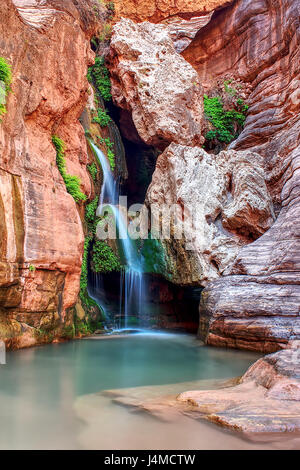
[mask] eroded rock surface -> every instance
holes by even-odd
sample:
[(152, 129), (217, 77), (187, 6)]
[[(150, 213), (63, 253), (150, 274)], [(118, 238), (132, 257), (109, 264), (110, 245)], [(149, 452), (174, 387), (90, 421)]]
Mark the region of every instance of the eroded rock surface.
[(56, 152), (51, 141), (52, 134), (58, 134), (66, 143), (66, 163), (69, 174), (80, 176), (83, 191), (89, 196), (91, 189), (90, 179), (86, 171), (87, 156), (84, 132), (78, 120), (87, 100), (88, 83), (86, 77), (87, 66), (94, 60), (89, 44), (90, 35), (97, 29), (91, 2), (81, 1), (77, 2), (13, 1), (1, 0), (0, 37), (1, 35), (0, 56), (5, 57), (12, 66), (13, 81), (12, 90), (7, 99), (7, 112), (0, 127), (0, 223), (1, 229), (0, 252), (0, 337), (6, 339), (8, 346), (15, 347), (29, 346), (39, 341), (36, 331), (54, 331), (72, 323), (68, 311), (74, 305), (78, 296), (84, 237), (80, 216), (74, 200), (67, 192), (65, 185), (56, 165)]
[(246, 99), (250, 106), (244, 130), (230, 148), (255, 151), (263, 157), (266, 170), (266, 180), (278, 217), (275, 224), (259, 239), (241, 249), (231, 270), (227, 276), (209, 285), (203, 293), (200, 315), (200, 337), (213, 345), (247, 348), (270, 352), (286, 345), (291, 338), (299, 338), (299, 301), (300, 245), (299, 206), (300, 202), (299, 141), (300, 130), (299, 109), (300, 105), (299, 92), (299, 23), (300, 1), (282, 0), (278, 2), (239, 0), (221, 12), (216, 13), (209, 24), (199, 31), (190, 46), (182, 54), (197, 70), (205, 89), (209, 91), (216, 81), (229, 74), (249, 85), (252, 91)]
[(201, 134), (201, 130), (203, 111), (203, 100), (202, 89), (196, 72), (176, 51), (167, 27), (162, 25), (154, 25), (148, 22), (137, 24), (128, 19), (123, 19), (115, 25), (111, 43), (110, 70), (112, 77), (112, 94), (115, 104), (121, 108), (132, 113), (132, 119), (138, 134), (145, 143), (164, 149), (169, 143), (173, 142), (191, 145), (200, 145), (204, 140)]
[[(232, 266), (241, 248), (260, 236), (272, 225), (274, 218), (272, 201), (266, 186), (262, 157), (252, 152), (224, 151), (217, 155), (208, 154), (202, 148), (171, 144), (158, 159), (152, 182), (147, 192), (146, 201), (148, 205), (157, 205), (161, 210), (164, 204), (168, 207), (175, 205), (184, 209), (184, 239), (176, 239), (174, 232), (174, 220), (171, 224), (171, 239), (163, 241), (174, 269), (173, 281), (182, 284), (200, 284), (205, 286), (210, 281), (218, 278)], [(182, 212), (178, 215), (182, 220)]]
[(167, 25), (171, 38), (172, 38), (177, 52), (181, 52), (186, 49), (191, 42), (195, 37), (198, 31), (206, 25), (210, 20), (212, 16), (212, 12), (207, 14), (191, 18), (192, 19), (184, 19), (179, 16), (168, 18), (161, 23)]
[(300, 432), (300, 356), (299, 342), (293, 342), (288, 349), (265, 357), (254, 364), (241, 379), (238, 385), (221, 390), (197, 391), (184, 392), (177, 397), (179, 401), (191, 405), (193, 410), (202, 414), (206, 419), (231, 429), (251, 434)]
[(122, 17), (129, 18), (137, 22), (145, 21), (158, 22), (170, 17), (177, 15), (187, 18), (193, 17), (201, 13), (208, 13), (231, 2), (227, 0), (177, 0), (173, 1), (157, 0), (114, 0), (116, 19), (120, 19)]

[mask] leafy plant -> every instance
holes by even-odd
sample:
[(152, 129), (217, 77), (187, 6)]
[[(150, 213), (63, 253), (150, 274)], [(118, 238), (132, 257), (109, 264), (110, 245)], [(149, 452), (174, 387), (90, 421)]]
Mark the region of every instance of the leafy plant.
[(4, 87), (2, 86), (0, 90), (0, 123), (1, 121), (1, 117), (6, 113), (5, 98), (11, 89), (12, 75), (11, 67), (8, 63), (6, 59), (2, 57), (0, 57), (0, 85), (4, 83)]
[(99, 108), (97, 111), (97, 116), (95, 116), (92, 120), (92, 122), (97, 123), (102, 127), (105, 127), (112, 121), (106, 110)]
[(90, 244), (93, 238), (90, 234), (89, 236), (86, 237), (84, 244), (84, 250), (83, 257), (81, 274), (80, 283), (80, 298), (82, 302), (82, 304), (88, 306), (88, 307), (93, 306), (97, 306), (97, 303), (92, 299), (89, 296), (87, 288), (88, 286), (88, 259)]
[(29, 269), (30, 272), (35, 272), (36, 271), (36, 267), (35, 266), (30, 264)]
[(104, 100), (105, 101), (111, 101), (111, 84), (110, 79), (109, 72), (105, 64), (104, 58), (98, 56), (95, 60), (95, 64), (89, 68), (87, 76), (89, 81), (95, 85), (97, 91)]
[(12, 74), (11, 67), (8, 63), (6, 59), (2, 57), (0, 57), (0, 81), (2, 81), (5, 85), (7, 94), (11, 89), (10, 87), (12, 80)]
[(98, 207), (98, 196), (96, 196), (94, 200), (86, 206), (85, 213), (85, 218), (88, 224), (92, 224), (94, 221), (96, 216), (96, 212)]
[(94, 161), (92, 164), (88, 165), (87, 164), (87, 168), (92, 177), (93, 181), (95, 182), (97, 179), (98, 171), (97, 166)]
[(109, 138), (99, 138), (99, 142), (106, 145), (107, 152), (107, 156), (110, 163), (111, 170), (114, 171), (115, 167), (115, 155), (113, 150), (112, 150), (114, 146), (113, 142), (111, 142)]
[(68, 174), (66, 168), (66, 164), (64, 154), (65, 156), (65, 145), (64, 141), (54, 134), (51, 139), (56, 150), (56, 160), (57, 166), (65, 183), (68, 192), (74, 199), (77, 203), (81, 201), (86, 201), (86, 196), (80, 190), (81, 181), (79, 177)]
[(232, 109), (228, 111), (225, 111), (222, 101), (220, 97), (215, 97), (209, 98), (206, 94), (204, 97), (204, 110), (206, 119), (210, 122), (213, 127), (213, 129), (208, 132), (205, 137), (207, 142), (208, 141), (216, 140), (222, 143), (228, 144), (234, 140), (243, 127), (245, 122), (248, 106), (244, 104), (243, 100), (239, 99), (236, 104), (237, 109)]
[(229, 86), (232, 82), (232, 80), (227, 80), (225, 81), (224, 82), (224, 88), (226, 92), (227, 93), (233, 96), (235, 96), (237, 94), (237, 90), (236, 89)]
[(110, 24), (106, 23), (103, 25), (103, 29), (101, 34), (100, 32), (99, 38), (100, 42), (104, 42), (110, 40), (111, 38), (112, 30), (112, 26)]
[(99, 273), (99, 272), (106, 273), (119, 270), (121, 269), (121, 264), (119, 259), (114, 252), (111, 247), (108, 246), (104, 241), (96, 240), (93, 246), (92, 253), (92, 267), (93, 271)]

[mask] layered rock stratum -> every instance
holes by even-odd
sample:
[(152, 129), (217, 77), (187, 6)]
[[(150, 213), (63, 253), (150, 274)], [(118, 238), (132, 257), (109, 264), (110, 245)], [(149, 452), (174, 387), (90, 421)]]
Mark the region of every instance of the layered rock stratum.
[(250, 150), (259, 153), (264, 159), (267, 183), (278, 217), (274, 225), (260, 238), (253, 243), (243, 247), (231, 269), (230, 274), (209, 285), (203, 294), (200, 312), (200, 335), (209, 344), (262, 350), (271, 352), (287, 344), (289, 340), (299, 338), (300, 331), (299, 304), (300, 243), (299, 210), (299, 168), (300, 156), (299, 139), (300, 131), (299, 109), (300, 105), (299, 86), (299, 21), (300, 1), (285, 0), (276, 2), (239, 0), (218, 14), (214, 15), (210, 23), (199, 31), (195, 39), (182, 55), (196, 68), (205, 89), (209, 90), (217, 79), (229, 73), (253, 87), (248, 100), (250, 106), (244, 130), (231, 147), (236, 150)]
[(78, 296), (84, 238), (80, 214), (73, 198), (67, 192), (62, 178), (56, 165), (56, 153), (51, 141), (52, 134), (57, 134), (66, 142), (66, 165), (69, 173), (80, 177), (83, 192), (89, 196), (91, 189), (90, 179), (86, 171), (87, 156), (84, 132), (78, 120), (88, 98), (86, 72), (93, 59), (89, 41), (97, 26), (91, 1), (58, 1), (1, 0), (0, 43), (0, 56), (4, 57), (12, 67), (12, 90), (7, 99), (7, 112), (0, 127), (0, 221), (1, 228), (0, 251), (0, 334), (9, 347), (20, 347), (32, 345), (39, 341), (38, 332), (42, 330), (51, 332), (72, 325), (69, 310), (76, 302)]
[(172, 1), (158, 0), (115, 0), (114, 2), (116, 17), (116, 21), (123, 17), (128, 18), (136, 22), (150, 21), (156, 23), (160, 22), (168, 18), (176, 16), (189, 19), (205, 13), (209, 13), (231, 2), (227, 0), (176, 0)]

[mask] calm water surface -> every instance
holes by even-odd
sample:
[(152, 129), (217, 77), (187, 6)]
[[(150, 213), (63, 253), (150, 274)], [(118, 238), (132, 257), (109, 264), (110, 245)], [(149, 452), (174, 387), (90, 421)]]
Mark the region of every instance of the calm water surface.
[(168, 390), (165, 385), (204, 379), (220, 379), (242, 375), (259, 356), (253, 353), (202, 347), (192, 336), (163, 334), (141, 334), (124, 337), (95, 339), (88, 339), (7, 353), (7, 365), (0, 367), (0, 449), (79, 449), (89, 448), (118, 449), (140, 449), (229, 448), (251, 448), (258, 447), (207, 423), (184, 418), (181, 424), (163, 423), (146, 414), (134, 413), (129, 409), (116, 404), (110, 398), (100, 395), (102, 390), (147, 386), (163, 386), (163, 391)]

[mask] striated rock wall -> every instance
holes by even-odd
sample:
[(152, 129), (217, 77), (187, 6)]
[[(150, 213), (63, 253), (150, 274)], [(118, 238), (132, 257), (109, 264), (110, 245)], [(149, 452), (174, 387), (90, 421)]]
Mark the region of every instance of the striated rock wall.
[(69, 173), (80, 177), (83, 191), (89, 196), (91, 189), (90, 179), (86, 171), (87, 156), (84, 132), (78, 120), (87, 100), (88, 83), (86, 77), (87, 66), (94, 60), (89, 41), (90, 37), (96, 29), (96, 18), (92, 1), (65, 1), (1, 0), (0, 38), (0, 53), (12, 66), (13, 81), (12, 90), (7, 99), (7, 112), (0, 127), (0, 225), (1, 229), (0, 252), (0, 337), (6, 339), (7, 345), (13, 347), (27, 346), (38, 342), (36, 331), (53, 331), (72, 325), (72, 320), (68, 312), (74, 305), (78, 296), (84, 237), (79, 211), (73, 198), (67, 193), (65, 185), (56, 165), (56, 153), (51, 141), (52, 134), (57, 134), (66, 142), (66, 165)]
[(149, 21), (156, 23), (173, 16), (177, 15), (186, 18), (194, 17), (202, 13), (208, 13), (231, 2), (228, 0), (174, 0), (170, 1), (164, 0), (115, 0), (114, 3), (117, 22), (122, 17), (128, 18), (136, 22)]
[(300, 2), (288, 0), (272, 2), (265, 0), (255, 1), (239, 0), (220, 13), (215, 13), (210, 23), (201, 30), (183, 55), (197, 70), (205, 89), (209, 90), (217, 80), (229, 73), (251, 85), (252, 91), (248, 99), (250, 106), (244, 131), (230, 147), (237, 150), (246, 149), (257, 152), (264, 158), (267, 185), (272, 196), (278, 218), (270, 230), (253, 243), (242, 248), (228, 275), (209, 285), (203, 294), (200, 310), (200, 336), (210, 344), (266, 351), (274, 351), (288, 343), (289, 339), (298, 338), (300, 334), (299, 300), (300, 290), (300, 236), (300, 175), (299, 171), (300, 153), (299, 140), (300, 130), (299, 109), (300, 105), (299, 84), (299, 24)]

